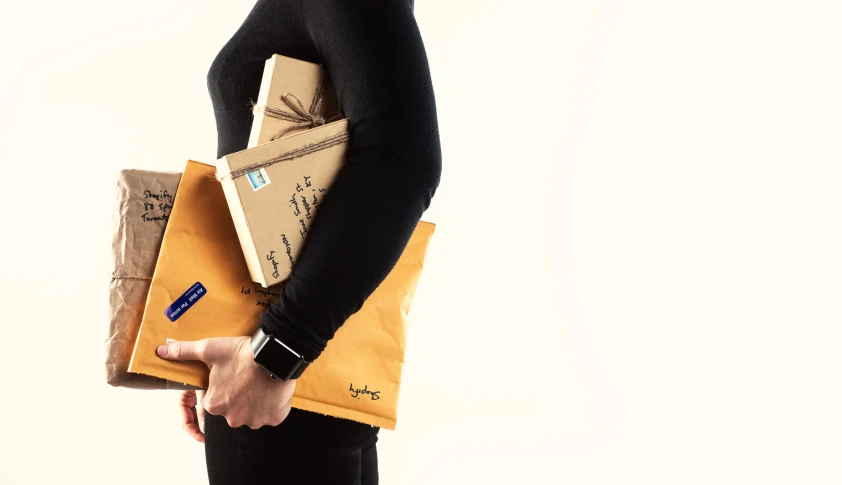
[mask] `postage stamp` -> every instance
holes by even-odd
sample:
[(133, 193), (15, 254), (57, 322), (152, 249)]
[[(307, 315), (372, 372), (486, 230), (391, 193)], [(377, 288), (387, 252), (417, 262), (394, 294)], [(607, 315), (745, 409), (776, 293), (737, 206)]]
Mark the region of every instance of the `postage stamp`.
[(267, 185), (271, 182), (264, 168), (262, 168), (256, 171), (249, 172), (246, 174), (249, 181), (254, 191), (258, 190), (263, 187)]

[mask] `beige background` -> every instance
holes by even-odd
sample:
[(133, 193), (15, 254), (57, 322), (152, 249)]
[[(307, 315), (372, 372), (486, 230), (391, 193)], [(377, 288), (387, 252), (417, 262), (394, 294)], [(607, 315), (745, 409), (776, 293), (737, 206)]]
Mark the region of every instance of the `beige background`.
[[(382, 433), (379, 451), (383, 484), (544, 483), (592, 484), (839, 483), (842, 479), (842, 394), (839, 387), (842, 277), (840, 210), (842, 101), (838, 2), (598, 0), (583, 2), (417, 0), (417, 16), (428, 47), (438, 97), (445, 163), (443, 182), (426, 219), (438, 225), (412, 314), (398, 431)], [(173, 393), (109, 389), (102, 376), (103, 340), (106, 332), (110, 222), (117, 171), (124, 167), (179, 170), (187, 158), (215, 159), (215, 127), (204, 76), (214, 56), (248, 13), (249, 1), (140, 1), (4, 2), (0, 8), (0, 155), (4, 168), (0, 320), (2, 324), (0, 478), (2, 484), (61, 483), (206, 484), (203, 451), (177, 425)]]

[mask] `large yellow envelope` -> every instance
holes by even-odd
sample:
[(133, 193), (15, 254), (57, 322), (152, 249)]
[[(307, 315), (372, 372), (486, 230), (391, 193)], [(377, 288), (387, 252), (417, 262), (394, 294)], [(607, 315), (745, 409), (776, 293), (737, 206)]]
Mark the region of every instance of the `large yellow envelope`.
[[(156, 347), (168, 340), (197, 340), (210, 337), (251, 335), (256, 330), (260, 316), (270, 304), (277, 300), (280, 284), (266, 289), (251, 281), (222, 189), (214, 177), (215, 167), (190, 160), (184, 171), (163, 240), (139, 333), (128, 370), (207, 389), (209, 371), (204, 363), (166, 361), (155, 354)], [(358, 312), (349, 318), (332, 339), (326, 349), (297, 382), (292, 407), (362, 422), (389, 429), (395, 429), (405, 345), (405, 324), (422, 268), (427, 247), (435, 227), (433, 223), (420, 222), (396, 266)]]

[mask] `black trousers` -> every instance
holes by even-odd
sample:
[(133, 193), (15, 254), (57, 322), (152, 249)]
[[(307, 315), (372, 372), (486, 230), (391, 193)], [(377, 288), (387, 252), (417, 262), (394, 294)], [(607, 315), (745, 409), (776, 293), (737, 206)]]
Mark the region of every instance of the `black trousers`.
[(377, 485), (378, 479), (376, 444), (379, 428), (348, 420), (330, 417), (293, 408), (285, 421), (276, 427), (267, 426), (254, 430), (247, 427), (231, 428), (224, 417), (205, 413), (205, 449), (209, 485), (295, 484), (300, 485)]

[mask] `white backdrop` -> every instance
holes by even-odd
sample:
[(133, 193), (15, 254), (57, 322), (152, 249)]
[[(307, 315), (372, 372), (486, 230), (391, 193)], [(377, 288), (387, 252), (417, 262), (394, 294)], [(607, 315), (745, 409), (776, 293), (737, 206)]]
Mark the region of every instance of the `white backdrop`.
[[(416, 10), (433, 71), (445, 157), (442, 184), (425, 219), (438, 225), (413, 309), (398, 430), (380, 432), (381, 484), (544, 483), (604, 484), (840, 483), (842, 444), (840, 369), (842, 269), (841, 190), (842, 72), (840, 2), (609, 0), (546, 2), (418, 0)], [(3, 2), (0, 12), (0, 155), (3, 164), (2, 305), (0, 484), (80, 483), (206, 483), (203, 449), (177, 425), (174, 392), (146, 392), (109, 388), (103, 378), (111, 220), (119, 168), (181, 170), (187, 158), (214, 162), (216, 133), (204, 78), (211, 61), (251, 8), (250, 1), (152, 0), (137, 2), (43, 0)]]

